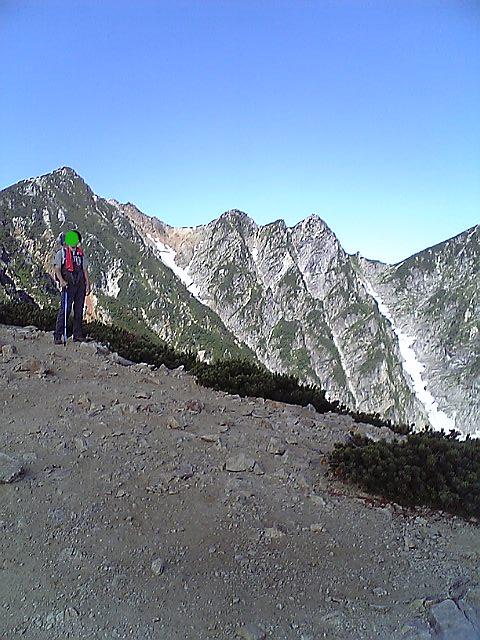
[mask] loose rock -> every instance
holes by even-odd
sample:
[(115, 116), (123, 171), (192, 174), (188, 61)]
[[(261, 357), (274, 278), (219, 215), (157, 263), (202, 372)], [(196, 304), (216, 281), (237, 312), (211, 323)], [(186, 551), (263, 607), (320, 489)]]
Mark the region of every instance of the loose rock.
[(243, 453), (227, 458), (225, 465), (225, 469), (228, 471), (238, 472), (239, 471), (247, 471), (252, 470), (255, 464), (255, 460), (247, 456)]
[(244, 640), (264, 640), (266, 637), (266, 633), (260, 628), (253, 624), (249, 623), (237, 629), (237, 637), (241, 638)]
[(4, 484), (13, 482), (21, 476), (24, 470), (22, 464), (15, 458), (7, 455), (3, 453), (0, 453), (0, 483), (4, 483)]
[(164, 572), (165, 568), (165, 564), (163, 559), (161, 558), (157, 558), (152, 561), (151, 565), (151, 569), (154, 574), (158, 576), (159, 575), (160, 575)]
[(271, 437), (267, 447), (267, 452), (270, 453), (277, 455), (282, 455), (285, 451), (285, 446), (282, 442), (282, 441), (277, 438)]

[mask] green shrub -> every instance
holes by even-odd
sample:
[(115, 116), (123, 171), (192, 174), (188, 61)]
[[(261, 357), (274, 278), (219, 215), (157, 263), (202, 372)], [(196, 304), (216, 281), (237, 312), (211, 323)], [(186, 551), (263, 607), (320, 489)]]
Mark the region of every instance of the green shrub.
[(110, 350), (115, 351), (121, 356), (135, 362), (144, 362), (158, 367), (162, 364), (172, 369), (183, 364), (187, 370), (194, 365), (196, 358), (192, 351), (178, 352), (164, 343), (154, 343), (146, 337), (135, 334), (118, 327), (104, 324), (98, 321), (94, 321), (85, 324), (85, 333), (96, 340), (107, 345)]
[(14, 303), (10, 302), (0, 303), (0, 323), (17, 326), (27, 326), (32, 325), (44, 331), (53, 331), (55, 327), (57, 312), (59, 310), (50, 307), (42, 309), (38, 306), (29, 303), (23, 302)]
[(406, 435), (413, 431), (414, 423), (409, 425), (403, 424), (395, 424), (390, 420), (382, 418), (378, 413), (370, 414), (354, 411), (343, 407), (337, 412), (349, 415), (357, 422), (370, 424), (379, 427), (385, 426), (389, 428), (393, 431), (401, 435)]
[(404, 443), (394, 439), (390, 444), (383, 440), (374, 442), (366, 437), (353, 433), (350, 443), (334, 443), (334, 449), (327, 457), (332, 475), (356, 484), (369, 493), (381, 495), (406, 507), (421, 505), (446, 511), (459, 516), (480, 518), (480, 439), (471, 439), (468, 435), (465, 441), (456, 440), (460, 432), (452, 430), (447, 436), (444, 431), (433, 431), (428, 426), (423, 431), (408, 435)]
[(334, 411), (339, 403), (326, 401), (324, 391), (310, 385), (300, 385), (296, 376), (274, 373), (263, 367), (258, 366), (244, 359), (232, 359), (223, 361), (217, 361), (211, 364), (197, 363), (193, 367), (192, 371), (201, 385), (243, 396), (260, 397), (293, 404), (306, 405), (310, 402), (319, 412)]

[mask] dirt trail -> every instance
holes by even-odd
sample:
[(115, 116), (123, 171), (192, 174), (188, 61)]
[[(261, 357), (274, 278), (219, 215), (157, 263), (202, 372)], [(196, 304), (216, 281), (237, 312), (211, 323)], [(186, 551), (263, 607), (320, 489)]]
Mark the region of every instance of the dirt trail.
[[(181, 371), (151, 370), (147, 365), (123, 366), (115, 362), (115, 356), (90, 343), (53, 346), (51, 333), (0, 325), (0, 452), (13, 459), (0, 458), (0, 471), (12, 477), (0, 486), (0, 637), (38, 640), (64, 638), (164, 640), (257, 639), (294, 640), (348, 640), (480, 637), (480, 627), (475, 628), (480, 600), (479, 576), (480, 528), (461, 519), (421, 508), (412, 512), (384, 503), (326, 476), (325, 454), (353, 428), (371, 433), (371, 425), (356, 425), (350, 417), (312, 412), (299, 406), (228, 395), (198, 386), (193, 377)], [(15, 478), (15, 465), (24, 467), (24, 473)]]

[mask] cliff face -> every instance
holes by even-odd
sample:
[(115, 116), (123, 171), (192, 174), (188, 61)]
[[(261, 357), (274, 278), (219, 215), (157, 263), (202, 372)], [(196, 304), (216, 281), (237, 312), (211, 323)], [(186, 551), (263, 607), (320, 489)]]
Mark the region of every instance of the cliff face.
[(448, 240), (416, 254), (398, 264), (379, 268), (368, 261), (361, 259), (362, 269), (370, 280), (376, 294), (390, 314), (397, 329), (411, 344), (419, 367), (411, 366), (415, 388), (427, 407), (431, 421), (448, 423), (439, 413), (444, 412), (461, 432), (480, 435), (480, 248), (480, 226), (476, 226)]
[(29, 296), (42, 303), (59, 297), (46, 272), (54, 236), (69, 223), (79, 224), (90, 257), (96, 296), (91, 311), (104, 318), (143, 325), (177, 347), (203, 350), (206, 359), (240, 354), (260, 361), (275, 371), (295, 374), (303, 382), (322, 386), (329, 397), (360, 411), (375, 412), (396, 422), (414, 423), (419, 427), (429, 422), (435, 428), (454, 427), (464, 434), (476, 432), (480, 412), (477, 388), (479, 352), (478, 323), (479, 259), (478, 226), (396, 265), (387, 265), (345, 253), (331, 229), (315, 214), (288, 228), (281, 219), (261, 227), (242, 211), (230, 210), (208, 224), (195, 227), (176, 228), (143, 214), (134, 205), (98, 198), (72, 169), (63, 168), (40, 178), (26, 180), (0, 192), (0, 248), (0, 281), (4, 297)]

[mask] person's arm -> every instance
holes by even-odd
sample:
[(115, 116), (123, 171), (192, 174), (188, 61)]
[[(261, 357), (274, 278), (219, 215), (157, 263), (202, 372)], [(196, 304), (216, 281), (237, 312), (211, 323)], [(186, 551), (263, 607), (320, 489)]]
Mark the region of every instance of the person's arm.
[(67, 286), (67, 282), (64, 279), (61, 272), (61, 267), (60, 267), (57, 265), (55, 265), (55, 273), (57, 277), (60, 284), (61, 289), (62, 288)]
[(86, 287), (86, 295), (88, 296), (91, 292), (91, 285), (89, 280), (88, 271), (87, 267), (84, 267), (83, 270), (84, 275), (85, 279)]

